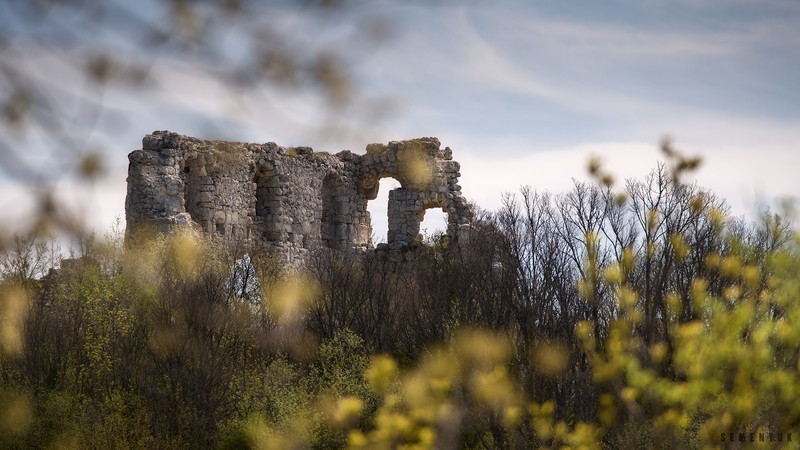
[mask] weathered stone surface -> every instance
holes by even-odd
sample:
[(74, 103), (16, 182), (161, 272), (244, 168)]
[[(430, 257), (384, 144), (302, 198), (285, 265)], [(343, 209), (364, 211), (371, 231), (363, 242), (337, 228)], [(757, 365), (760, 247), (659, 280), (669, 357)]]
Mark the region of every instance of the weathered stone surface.
[(450, 148), (441, 149), (437, 138), (425, 138), (368, 145), (364, 156), (345, 150), (334, 155), (305, 147), (285, 148), (272, 143), (252, 144), (202, 140), (166, 131), (157, 131), (143, 138), (142, 149), (130, 152), (126, 209), (127, 231), (132, 234), (144, 226), (164, 232), (178, 226), (191, 226), (225, 240), (255, 240), (282, 255), (287, 262), (301, 263), (310, 250), (320, 246), (341, 250), (373, 248), (370, 214), (367, 210), (367, 201), (377, 197), (379, 179), (393, 176), (402, 186), (390, 192), (388, 210), (388, 243), (391, 248), (409, 243), (418, 235), (420, 223), (427, 208), (442, 208), (448, 215), (448, 235), (455, 241), (466, 233), (475, 218), (473, 210), (462, 196), (458, 182), (460, 165), (453, 160)]

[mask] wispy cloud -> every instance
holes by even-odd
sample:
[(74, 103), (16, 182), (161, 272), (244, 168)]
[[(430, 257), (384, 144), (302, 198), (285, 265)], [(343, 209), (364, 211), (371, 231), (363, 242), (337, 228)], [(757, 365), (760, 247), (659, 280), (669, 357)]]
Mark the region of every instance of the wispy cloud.
[[(500, 192), (517, 190), (523, 184), (558, 192), (570, 189), (572, 177), (582, 178), (588, 155), (598, 154), (620, 178), (645, 175), (660, 158), (655, 144), (663, 133), (671, 133), (681, 149), (705, 156), (707, 163), (698, 175), (700, 183), (719, 192), (744, 212), (760, 194), (769, 197), (800, 193), (795, 168), (800, 166), (800, 112), (795, 81), (800, 74), (800, 34), (796, 26), (800, 8), (791, 2), (737, 2), (742, 11), (759, 11), (751, 17), (716, 0), (687, 0), (676, 6), (671, 2), (654, 1), (635, 5), (637, 11), (662, 10), (673, 13), (660, 24), (614, 17), (599, 4), (585, 4), (581, 14), (560, 13), (526, 5), (486, 4), (440, 8), (392, 5), (403, 24), (403, 35), (352, 68), (362, 88), (393, 96), (406, 107), (390, 122), (378, 124), (359, 114), (331, 115), (313, 93), (281, 90), (231, 89), (212, 74), (186, 61), (161, 60), (150, 73), (158, 84), (148, 92), (110, 88), (103, 101), (130, 122), (123, 133), (99, 125), (90, 136), (114, 146), (111, 164), (122, 181), (127, 152), (137, 147), (142, 135), (156, 129), (169, 129), (202, 137), (313, 146), (318, 150), (363, 149), (366, 143), (436, 134), (462, 164), (464, 193), (489, 210), (499, 205)], [(100, 193), (115, 212), (86, 212), (87, 217), (102, 217), (105, 224), (121, 211), (124, 203), (124, 180)], [(366, 131), (360, 134), (325, 134), (329, 122)], [(57, 64), (40, 55), (41, 74), (52, 73)], [(68, 183), (62, 187), (63, 195), (91, 195)], [(284, 29), (309, 26), (302, 15)], [(66, 87), (77, 86), (70, 74)], [(724, 11), (712, 19), (704, 13)], [(308, 45), (326, 45), (323, 38)], [(355, 23), (341, 27), (354, 30)]]
[(86, 230), (95, 232), (101, 237), (108, 231), (117, 218), (124, 220), (124, 207), (126, 191), (126, 172), (114, 171), (93, 183), (67, 178), (52, 183), (30, 186), (14, 182), (0, 182), (0, 207), (5, 212), (0, 219), (0, 230), (7, 232), (20, 232), (30, 229), (39, 214), (37, 193), (48, 191), (52, 193), (54, 202), (59, 205), (60, 210), (64, 217), (78, 221)]
[(726, 56), (741, 52), (743, 44), (751, 42), (755, 36), (731, 31), (697, 31), (693, 32), (656, 29), (649, 29), (628, 25), (581, 21), (566, 21), (561, 19), (545, 18), (534, 13), (521, 22), (519, 26), (512, 29), (513, 37), (517, 40), (542, 47), (548, 47), (554, 50), (572, 52), (580, 56), (642, 58), (650, 60), (662, 58), (692, 58), (714, 56)]
[[(506, 151), (520, 156), (505, 158), (488, 158), (478, 149), (470, 148), (468, 144), (455, 148), (462, 166), (462, 183), (465, 193), (480, 206), (491, 210), (499, 207), (502, 192), (518, 192), (521, 186), (529, 185), (541, 191), (560, 193), (570, 191), (574, 181), (593, 182), (586, 169), (590, 157), (599, 157), (608, 171), (614, 175), (619, 187), (627, 178), (641, 179), (661, 162), (666, 161), (655, 143), (630, 141), (586, 143), (568, 147), (558, 147), (534, 151), (526, 151), (528, 143), (520, 141), (516, 144), (520, 149)], [(724, 148), (707, 148), (705, 152), (696, 153), (678, 144), (679, 149), (691, 155), (697, 154), (705, 159), (694, 178), (700, 185), (718, 194), (728, 202), (734, 214), (752, 217), (761, 201), (771, 202), (779, 199), (796, 196), (800, 193), (800, 179), (795, 174), (799, 161), (795, 147), (765, 147), (756, 152), (750, 147)], [(510, 141), (505, 146), (515, 146)]]

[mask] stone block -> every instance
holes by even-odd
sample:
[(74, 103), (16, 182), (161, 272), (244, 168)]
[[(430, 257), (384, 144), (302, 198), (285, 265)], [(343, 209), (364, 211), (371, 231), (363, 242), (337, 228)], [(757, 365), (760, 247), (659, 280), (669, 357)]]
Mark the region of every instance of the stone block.
[(161, 148), (163, 141), (160, 135), (151, 134), (146, 136), (142, 139), (142, 150), (157, 150)]

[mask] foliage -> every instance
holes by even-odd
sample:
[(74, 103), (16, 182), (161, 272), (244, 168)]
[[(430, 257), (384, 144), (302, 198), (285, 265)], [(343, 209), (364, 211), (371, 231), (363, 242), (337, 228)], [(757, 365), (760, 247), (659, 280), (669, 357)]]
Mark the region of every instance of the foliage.
[(418, 243), (399, 258), (375, 253), (357, 256), (321, 250), (306, 271), (284, 268), (256, 248), (225, 247), (187, 231), (159, 237), (125, 249), (119, 238), (49, 271), (46, 246), (21, 239), (3, 255), (0, 313), (0, 446), (16, 448), (66, 447), (87, 448), (508, 448), (553, 447), (598, 448), (769, 446), (792, 447), (798, 436), (800, 383), (800, 243), (784, 217), (767, 211), (755, 225), (725, 216), (725, 203), (708, 192), (680, 180), (681, 171), (662, 165), (643, 181), (631, 180), (616, 194), (610, 179), (595, 166), (601, 185), (578, 184), (561, 197), (524, 188), (520, 197), (506, 196), (504, 207), (475, 225), (465, 241)]

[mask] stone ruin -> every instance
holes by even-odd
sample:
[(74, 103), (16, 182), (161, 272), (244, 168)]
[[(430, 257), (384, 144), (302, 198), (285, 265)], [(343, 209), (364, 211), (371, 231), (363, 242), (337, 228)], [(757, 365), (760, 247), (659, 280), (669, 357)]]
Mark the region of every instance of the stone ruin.
[(454, 241), (467, 231), (475, 216), (473, 211), (462, 195), (458, 182), (460, 166), (453, 158), (450, 148), (441, 149), (439, 140), (434, 137), (367, 145), (366, 154), (361, 155), (345, 150), (335, 154), (316, 152), (307, 147), (281, 147), (274, 143), (256, 144), (201, 140), (166, 131), (157, 131), (143, 138), (142, 149), (130, 152), (126, 206), (126, 221), (129, 235), (143, 229), (167, 232), (178, 226), (190, 226), (227, 241), (256, 241), (280, 255), (289, 263), (300, 263), (311, 251), (321, 246), (341, 250), (373, 248), (371, 219), (367, 207), (367, 201), (376, 198), (381, 177), (394, 177), (402, 186), (389, 192), (387, 245), (391, 247), (401, 247), (412, 242), (418, 235), (421, 222), (427, 209), (441, 207), (448, 217), (447, 235)]

